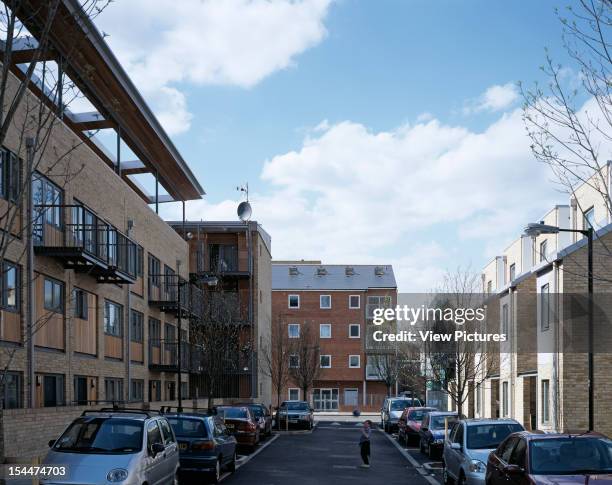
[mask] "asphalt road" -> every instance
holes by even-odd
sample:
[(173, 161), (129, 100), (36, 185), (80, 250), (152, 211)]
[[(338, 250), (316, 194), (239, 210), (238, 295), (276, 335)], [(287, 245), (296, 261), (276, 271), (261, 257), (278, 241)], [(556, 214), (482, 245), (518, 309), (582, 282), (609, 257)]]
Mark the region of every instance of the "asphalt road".
[(253, 484), (264, 485), (351, 484), (386, 484), (409, 483), (413, 485), (437, 485), (437, 481), (427, 473), (415, 461), (408, 458), (382, 433), (376, 430), (372, 434), (371, 448), (372, 446), (371, 466), (368, 470), (358, 467), (361, 463), (358, 444), (359, 436), (359, 426), (354, 423), (343, 423), (319, 422), (314, 431), (288, 435), (283, 434), (250, 460), (245, 463), (233, 474), (224, 478), (223, 483), (229, 485)]

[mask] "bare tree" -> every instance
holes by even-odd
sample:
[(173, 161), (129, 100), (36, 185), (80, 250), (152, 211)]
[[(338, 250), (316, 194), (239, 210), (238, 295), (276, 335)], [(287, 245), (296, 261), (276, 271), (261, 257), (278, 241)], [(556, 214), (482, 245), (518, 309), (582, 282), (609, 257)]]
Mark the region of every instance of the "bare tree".
[(290, 354), (296, 357), (297, 361), (295, 366), (291, 366), (289, 370), (291, 378), (302, 391), (305, 400), (307, 400), (308, 391), (313, 385), (314, 381), (318, 378), (320, 371), (320, 349), (318, 335), (312, 329), (313, 325), (305, 322), (301, 325), (300, 336), (290, 348)]
[(291, 353), (291, 348), (285, 326), (283, 324), (281, 317), (279, 317), (274, 325), (271, 341), (262, 348), (264, 366), (262, 370), (271, 380), (273, 388), (276, 390), (277, 398), (277, 407), (280, 407), (281, 397), (283, 391), (289, 382), (290, 376), (289, 362)]

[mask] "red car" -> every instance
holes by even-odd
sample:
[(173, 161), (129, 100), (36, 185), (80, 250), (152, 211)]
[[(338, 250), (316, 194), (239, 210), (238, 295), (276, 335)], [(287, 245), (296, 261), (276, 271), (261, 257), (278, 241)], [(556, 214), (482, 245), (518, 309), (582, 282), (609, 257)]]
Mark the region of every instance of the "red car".
[(595, 483), (602, 485), (612, 485), (612, 441), (602, 434), (591, 432), (579, 434), (542, 434), (526, 432), (520, 432), (509, 435), (488, 458), (485, 479), (487, 485), (549, 485), (554, 484), (573, 485)]
[(400, 443), (407, 445), (411, 442), (409, 441), (416, 442), (419, 438), (419, 433), (422, 419), (425, 413), (433, 411), (437, 411), (437, 409), (432, 407), (409, 407), (404, 410), (398, 421), (398, 439)]
[(245, 406), (220, 406), (216, 408), (216, 413), (223, 417), (225, 426), (228, 430), (236, 439), (238, 445), (245, 446), (254, 449), (260, 441), (260, 428), (257, 420), (249, 408)]

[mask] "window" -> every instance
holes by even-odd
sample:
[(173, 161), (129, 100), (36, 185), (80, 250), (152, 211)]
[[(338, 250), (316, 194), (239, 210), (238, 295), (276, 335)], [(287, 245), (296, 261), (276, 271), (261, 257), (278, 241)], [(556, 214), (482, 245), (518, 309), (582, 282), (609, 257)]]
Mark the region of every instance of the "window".
[(300, 296), (298, 295), (289, 295), (288, 298), (288, 307), (296, 309), (300, 308)]
[(320, 295), (320, 308), (323, 309), (331, 309), (331, 295)]
[(595, 228), (595, 214), (594, 207), (591, 207), (583, 213), (583, 229)]
[(176, 300), (177, 296), (176, 293), (177, 285), (178, 281), (175, 276), (175, 271), (167, 265), (164, 265), (164, 290), (167, 299), (172, 300)]
[(149, 284), (154, 287), (159, 288), (161, 283), (161, 264), (159, 260), (155, 257), (149, 253), (148, 260), (148, 270)]
[(150, 380), (149, 383), (149, 400), (150, 402), (154, 402), (161, 401), (161, 381), (159, 380)]
[(492, 292), (492, 280), (488, 280), (490, 281), (487, 281), (486, 293), (489, 294), (493, 293)]
[(140, 379), (131, 379), (131, 400), (134, 401), (140, 402), (144, 400), (144, 380)]
[(118, 337), (122, 335), (122, 325), (123, 309), (121, 305), (115, 303), (105, 299), (104, 314), (104, 330), (105, 334)]
[(550, 326), (550, 305), (549, 284), (547, 283), (541, 287), (540, 298), (540, 310), (541, 330), (544, 331), (548, 330)]
[(163, 433), (164, 443), (165, 445), (169, 445), (175, 442), (175, 440), (174, 435), (170, 426), (167, 420), (165, 419), (160, 419), (159, 424), (161, 428)]
[(48, 374), (37, 377), (37, 385), (43, 385), (43, 407), (51, 407), (62, 406), (65, 404), (64, 391), (64, 376), (57, 374)]
[(511, 282), (515, 280), (516, 276), (516, 264), (514, 263), (512, 263), (509, 268), (509, 281)]
[(502, 334), (508, 335), (509, 321), (509, 313), (508, 304), (504, 304), (502, 307)]
[(331, 338), (331, 324), (320, 324), (320, 338)]
[(221, 272), (238, 271), (238, 246), (229, 244), (209, 244), (209, 263), (211, 272)]
[(463, 425), (461, 423), (457, 423), (455, 426), (455, 431), (454, 435), (453, 442), (463, 445), (464, 429)]
[(136, 276), (142, 278), (144, 275), (144, 250), (142, 246), (138, 245), (136, 248)]
[(4, 384), (1, 389), (1, 394), (0, 394), (2, 401), (1, 405), (2, 409), (22, 408), (22, 377), (20, 373), (14, 372), (6, 372), (4, 376)]
[(360, 338), (360, 325), (358, 324), (350, 324), (349, 327), (349, 338)]
[(539, 252), (539, 261), (542, 262), (546, 261), (547, 257), (547, 240), (545, 240), (540, 243)]
[(289, 368), (298, 368), (299, 366), (299, 356), (294, 354), (293, 354), (289, 356)]
[(541, 395), (542, 417), (542, 423), (544, 424), (549, 423), (550, 419), (550, 380), (541, 380)]
[(289, 392), (288, 397), (289, 400), (299, 400), (300, 394), (300, 389), (298, 388), (291, 388), (287, 391)]
[(320, 358), (320, 367), (323, 368), (331, 368), (331, 355), (321, 355)]
[(154, 318), (149, 318), (149, 341), (152, 347), (160, 347), (161, 345), (160, 338), (161, 340), (161, 322)]
[[(41, 224), (43, 223), (60, 228), (62, 227), (62, 214), (63, 194), (62, 190), (44, 176), (37, 173), (33, 175), (32, 186), (32, 194), (34, 209), (34, 220), (35, 224)], [(35, 238), (41, 239), (42, 234), (35, 234)]]
[(72, 292), (73, 314), (74, 317), (79, 319), (86, 320), (88, 319), (88, 304), (87, 293), (83, 290), (78, 288), (74, 288)]
[(176, 327), (170, 323), (166, 323), (165, 326), (165, 337), (166, 343), (175, 342), (176, 340)]
[(360, 355), (349, 355), (349, 368), (360, 368)]
[(378, 308), (390, 308), (392, 301), (391, 296), (367, 296), (366, 316), (368, 319), (372, 319), (374, 315), (374, 310)]
[(147, 445), (149, 452), (151, 452), (154, 444), (163, 444), (163, 440), (162, 438), (161, 431), (156, 421), (151, 421), (147, 426)]
[(349, 298), (349, 308), (352, 309), (359, 309), (360, 307), (360, 295), (350, 295)]
[(2, 279), (1, 281), (2, 285), (2, 300), (1, 304), (4, 309), (12, 311), (18, 311), (20, 302), (19, 299), (20, 275), (20, 267), (7, 261), (4, 261)]
[(74, 376), (73, 382), (74, 394), (74, 402), (78, 405), (87, 405), (89, 401), (88, 397), (89, 393), (89, 380), (87, 376), (80, 376), (76, 375), (78, 376)]
[(299, 338), (300, 336), (300, 325), (298, 324), (289, 324), (288, 327), (288, 337), (291, 338)]
[(517, 465), (525, 470), (526, 466), (526, 451), (527, 447), (525, 439), (519, 439), (518, 443), (517, 443), (512, 452), (508, 463), (513, 465)]
[(172, 401), (176, 399), (176, 383), (173, 379), (172, 381), (166, 381), (166, 400), (168, 401)]
[(503, 417), (508, 417), (509, 407), (508, 381), (504, 381), (502, 384), (502, 413)]
[(44, 309), (58, 313), (63, 313), (64, 308), (63, 303), (64, 284), (60, 282), (46, 277), (44, 279)]
[(144, 316), (142, 313), (135, 310), (131, 310), (130, 321), (130, 337), (132, 342), (142, 343), (144, 335)]
[(13, 153), (3, 148), (0, 160), (0, 195), (5, 199), (14, 202), (18, 201), (21, 190), (21, 160)]
[(123, 379), (117, 378), (105, 378), (105, 396), (106, 401), (123, 401)]
[(476, 410), (477, 414), (480, 414), (481, 410), (481, 394), (482, 390), (481, 387), (481, 383), (477, 383), (476, 388)]

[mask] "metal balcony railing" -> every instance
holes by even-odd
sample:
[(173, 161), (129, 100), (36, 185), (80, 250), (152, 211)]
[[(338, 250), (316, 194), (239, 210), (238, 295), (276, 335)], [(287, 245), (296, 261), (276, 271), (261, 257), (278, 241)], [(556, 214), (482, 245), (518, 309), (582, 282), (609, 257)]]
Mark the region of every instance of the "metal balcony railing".
[(148, 299), (150, 305), (158, 307), (163, 311), (189, 318), (199, 318), (203, 310), (203, 294), (201, 289), (183, 278), (175, 274), (168, 273), (164, 274), (151, 274), (148, 278)]
[(136, 268), (137, 244), (113, 226), (80, 205), (35, 205), (33, 217), (33, 240), (36, 252), (63, 259), (65, 267), (85, 272), (89, 272), (98, 277), (100, 282), (131, 283), (136, 280)]
[[(178, 372), (178, 341), (175, 339), (171, 340), (157, 339), (149, 339), (149, 352), (148, 365), (151, 370), (170, 372)], [(191, 371), (193, 358), (192, 353), (193, 346), (189, 342), (183, 341), (181, 344), (181, 372), (187, 372)]]

